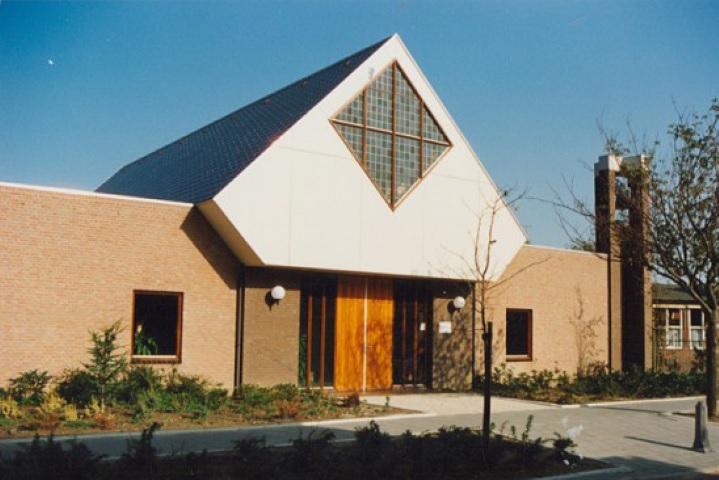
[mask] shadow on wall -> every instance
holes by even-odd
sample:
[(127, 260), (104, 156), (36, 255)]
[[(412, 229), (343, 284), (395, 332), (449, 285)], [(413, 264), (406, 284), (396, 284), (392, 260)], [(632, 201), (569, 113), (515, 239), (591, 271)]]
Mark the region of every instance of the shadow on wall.
[(181, 225), (181, 229), (218, 275), (230, 289), (236, 289), (237, 275), (239, 263), (234, 255), (196, 207), (193, 207), (189, 212)]
[[(470, 309), (466, 308), (458, 312), (450, 308), (450, 300), (435, 303), (434, 309), (434, 318), (438, 320), (434, 324), (434, 337), (433, 388), (438, 389), (446, 389), (456, 391), (466, 391), (472, 389), (472, 319)], [(450, 331), (445, 330), (449, 327)]]

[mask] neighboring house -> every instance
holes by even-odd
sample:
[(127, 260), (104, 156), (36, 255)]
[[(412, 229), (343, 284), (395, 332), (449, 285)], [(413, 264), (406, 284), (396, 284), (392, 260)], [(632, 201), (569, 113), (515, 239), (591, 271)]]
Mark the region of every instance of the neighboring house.
[(698, 302), (676, 285), (668, 284), (653, 284), (653, 303), (655, 342), (654, 340), (655, 364), (656, 368), (688, 370), (695, 366), (701, 365), (700, 359), (705, 348), (706, 334), (705, 316)]
[[(622, 315), (615, 307), (620, 297), (607, 280), (611, 256), (527, 245), (526, 235), (469, 144), (396, 34), (224, 117), (122, 168), (93, 193), (0, 183), (0, 382), (34, 367), (56, 373), (86, 361), (89, 332), (119, 320), (123, 327), (121, 339), (133, 363), (176, 368), (226, 385), (290, 383), (348, 391), (383, 390), (400, 387), (468, 388), (481, 351), (479, 323), (472, 313), (473, 258), (492, 245), (488, 278), (497, 285), (488, 310), (495, 325), (496, 363), (505, 362), (519, 370), (557, 368), (572, 372), (588, 361), (607, 362), (620, 369), (621, 332), (613, 327)], [(593, 321), (591, 349), (578, 329)]]

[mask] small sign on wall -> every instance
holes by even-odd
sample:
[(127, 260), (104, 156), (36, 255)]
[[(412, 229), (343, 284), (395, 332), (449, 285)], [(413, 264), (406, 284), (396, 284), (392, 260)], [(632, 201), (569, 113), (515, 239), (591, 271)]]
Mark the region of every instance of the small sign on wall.
[(442, 334), (450, 334), (452, 331), (452, 322), (450, 321), (440, 321), (439, 324), (439, 333)]

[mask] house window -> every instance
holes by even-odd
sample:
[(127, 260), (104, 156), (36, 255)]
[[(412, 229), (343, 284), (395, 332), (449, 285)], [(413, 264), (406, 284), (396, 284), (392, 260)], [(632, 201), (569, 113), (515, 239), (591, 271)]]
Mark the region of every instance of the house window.
[(334, 126), (358, 161), (389, 205), (394, 208), (437, 161), (451, 145), (446, 136), (415, 90), (398, 64), (394, 63), (380, 74), (333, 119)]
[(506, 356), (508, 361), (519, 360), (531, 360), (532, 354), (532, 310), (508, 309), (506, 316)]
[(666, 337), (666, 345), (667, 349), (682, 349), (682, 313), (681, 309), (675, 308), (669, 308), (665, 310), (665, 317), (666, 321), (665, 325)]
[(690, 338), (690, 345), (692, 350), (702, 350), (705, 348), (706, 334), (703, 311), (700, 309), (689, 309), (690, 328), (689, 332)]
[(154, 361), (164, 361), (180, 362), (181, 352), (182, 306), (183, 295), (179, 293), (134, 291), (134, 299), (132, 333), (132, 348), (133, 358), (138, 360), (147, 359)]

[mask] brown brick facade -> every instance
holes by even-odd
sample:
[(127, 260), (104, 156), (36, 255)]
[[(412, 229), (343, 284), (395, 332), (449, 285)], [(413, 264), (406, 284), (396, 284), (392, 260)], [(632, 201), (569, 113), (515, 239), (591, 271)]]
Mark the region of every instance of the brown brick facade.
[[(38, 368), (55, 374), (66, 368), (79, 367), (87, 358), (90, 330), (98, 330), (119, 319), (124, 327), (121, 343), (129, 347), (133, 290), (183, 292), (182, 371), (203, 376), (230, 388), (238, 381), (266, 385), (298, 382), (300, 295), (301, 280), (312, 273), (269, 268), (242, 268), (197, 209), (189, 205), (0, 184), (0, 330), (3, 348), (0, 352), (0, 383), (25, 370)], [(594, 254), (528, 246), (521, 250), (503, 277), (508, 280), (491, 289), (488, 314), (493, 321), (495, 337), (494, 365), (506, 362), (504, 351), (506, 309), (530, 309), (532, 313), (532, 360), (507, 362), (517, 371), (549, 368), (575, 372), (580, 361), (576, 326), (580, 300), (583, 304), (583, 320), (599, 319), (591, 352), (595, 361), (606, 363), (608, 347), (607, 258)], [(472, 377), (472, 316), (469, 304), (457, 312), (449, 305), (458, 294), (470, 300), (468, 284), (431, 281), (433, 304), (432, 343), (432, 387), (457, 390), (469, 388)], [(286, 288), (286, 297), (278, 303), (268, 302), (269, 291), (277, 284)], [(476, 332), (476, 371), (482, 371), (482, 351), (479, 317)], [(439, 333), (440, 322), (451, 322), (451, 333)]]
[[(269, 269), (257, 269), (247, 268), (245, 274), (243, 325), (242, 384), (251, 384), (272, 385), (282, 383), (298, 383), (300, 300), (300, 274)], [(282, 285), (286, 291), (286, 297), (278, 303), (268, 305), (268, 293), (276, 285)]]
[(55, 374), (66, 368), (80, 367), (87, 358), (89, 331), (101, 329), (118, 320), (123, 324), (122, 345), (129, 346), (134, 290), (182, 292), (184, 296), (181, 372), (198, 374), (232, 388), (235, 357), (236, 260), (197, 210), (188, 205), (0, 184), (0, 334), (3, 340), (0, 355), (0, 383), (22, 371), (37, 368)]
[[(434, 389), (468, 390), (472, 384), (472, 320), (467, 285), (460, 283), (434, 284), (433, 293), (433, 346), (432, 385)], [(462, 310), (456, 311), (452, 306), (452, 301), (457, 296), (467, 297), (467, 304)], [(451, 333), (440, 333), (440, 322), (451, 322)], [(480, 341), (477, 337), (476, 344)]]
[[(503, 275), (506, 283), (501, 282), (490, 294), (489, 307), (494, 326), (495, 345), (493, 365), (505, 363), (517, 372), (557, 368), (571, 374), (575, 373), (580, 363), (579, 352), (585, 353), (584, 362), (607, 362), (608, 343), (607, 292), (607, 260), (603, 255), (559, 249), (525, 246), (520, 251)], [(507, 361), (505, 356), (506, 314), (507, 309), (528, 309), (532, 311), (532, 355), (529, 361)], [(585, 335), (579, 338), (579, 325), (592, 321), (597, 325), (590, 330), (597, 336)], [(479, 359), (477, 368), (482, 368)], [(479, 350), (478, 359), (483, 354)]]

